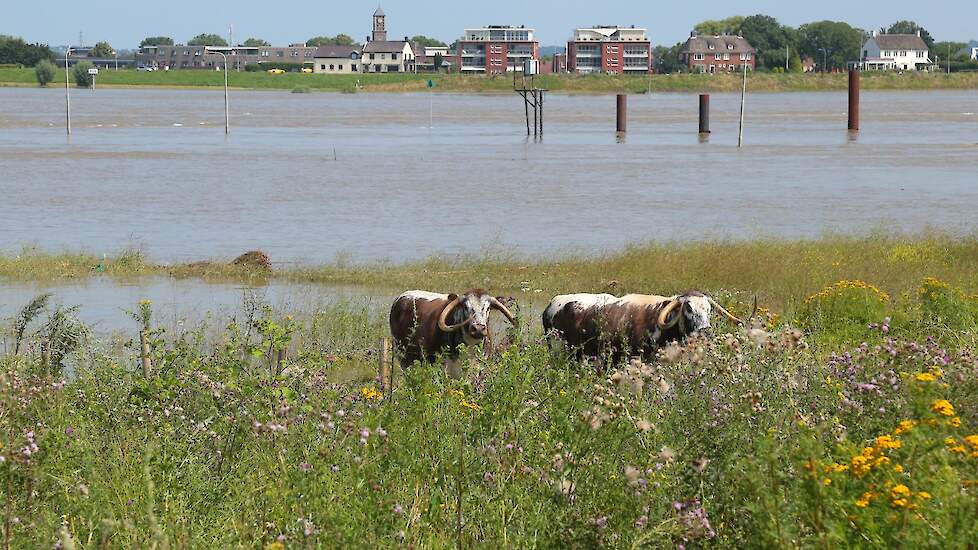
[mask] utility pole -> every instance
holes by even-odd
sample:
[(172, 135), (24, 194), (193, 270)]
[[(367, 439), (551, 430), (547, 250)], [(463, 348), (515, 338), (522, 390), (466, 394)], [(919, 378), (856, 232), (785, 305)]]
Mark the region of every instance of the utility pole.
[(741, 148), (743, 144), (743, 137), (745, 114), (746, 88), (747, 88), (747, 70), (748, 64), (744, 62), (742, 97), (740, 113), (739, 135), (738, 140), (738, 148)]
[(789, 59), (790, 55), (789, 51), (789, 47), (790, 46), (786, 45), (786, 58), (785, 69), (785, 73), (788, 73), (789, 69)]
[(71, 133), (70, 102), (70, 96), (68, 63), (68, 59), (71, 48), (67, 47), (65, 54), (65, 72), (66, 76), (65, 80), (66, 102), (66, 132), (69, 137)]

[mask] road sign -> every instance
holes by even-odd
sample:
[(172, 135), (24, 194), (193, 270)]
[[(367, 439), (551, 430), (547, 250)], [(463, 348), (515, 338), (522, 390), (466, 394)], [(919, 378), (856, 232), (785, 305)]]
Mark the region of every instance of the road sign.
[(95, 75), (99, 74), (99, 72), (98, 68), (92, 68), (88, 69), (88, 74), (91, 75)]
[(435, 83), (432, 78), (427, 81), (427, 87), (429, 88), (433, 88), (435, 87)]

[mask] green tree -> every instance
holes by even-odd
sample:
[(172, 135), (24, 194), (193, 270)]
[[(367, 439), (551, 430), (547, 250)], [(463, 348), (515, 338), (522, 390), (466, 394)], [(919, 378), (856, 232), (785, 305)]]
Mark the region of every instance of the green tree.
[(351, 46), (355, 45), (353, 38), (346, 34), (341, 33), (336, 35), (333, 39), (333, 43), (340, 45), (347, 46)]
[(895, 23), (889, 27), (883, 30), (884, 34), (908, 34), (913, 35), (920, 31), (921, 37), (928, 47), (929, 49), (933, 49), (935, 42), (930, 33), (916, 22), (907, 20), (903, 20)]
[(739, 33), (746, 17), (740, 16), (732, 16), (721, 20), (709, 20), (701, 22), (694, 27), (696, 33), (702, 35), (718, 35), (729, 34), (734, 35)]
[(968, 44), (963, 42), (946, 41), (936, 42), (930, 49), (930, 56), (932, 60), (939, 60), (943, 63), (947, 61), (949, 53), (951, 61), (956, 62), (965, 62), (970, 60), (970, 52), (968, 49)]
[(435, 54), (433, 61), (433, 67), (436, 72), (440, 70), (444, 63), (443, 55), (439, 52)]
[(56, 68), (54, 64), (47, 60), (40, 60), (35, 66), (35, 75), (38, 82), (41, 87), (47, 86), (50, 82), (54, 80), (56, 72)]
[(796, 48), (796, 35), (795, 30), (781, 25), (778, 20), (770, 16), (759, 14), (744, 18), (741, 24), (740, 32), (757, 51), (758, 67), (768, 69), (785, 68), (786, 49)]
[(681, 62), (679, 53), (684, 46), (684, 43), (678, 43), (672, 47), (660, 46), (656, 46), (653, 51), (653, 62), (656, 72), (662, 74), (669, 74), (682, 71), (686, 68)]
[(797, 50), (792, 50), (790, 55), (788, 72), (795, 73), (801, 73), (803, 70), (802, 61), (800, 56)]
[(89, 70), (93, 68), (92, 64), (86, 61), (75, 64), (72, 71), (73, 77), (78, 87), (91, 87), (93, 83), (94, 77), (93, 75), (89, 74)]
[(55, 55), (48, 45), (38, 43), (28, 44), (21, 38), (4, 35), (0, 35), (0, 64), (17, 64), (25, 66), (34, 66), (43, 59), (50, 60), (55, 60)]
[(109, 58), (115, 56), (115, 51), (109, 43), (104, 41), (98, 41), (90, 52), (90, 56), (97, 58)]
[(410, 38), (410, 42), (414, 44), (418, 44), (425, 47), (447, 47), (448, 45), (440, 40), (422, 35), (417, 35)]
[(271, 46), (271, 43), (263, 39), (257, 38), (249, 38), (243, 42), (242, 46), (253, 47), (260, 47)]
[(158, 36), (154, 37), (149, 37), (145, 38), (140, 42), (139, 47), (149, 46), (166, 45), (170, 46), (174, 45), (174, 41), (171, 37), (163, 36)]
[(825, 20), (801, 25), (798, 30), (798, 48), (801, 55), (813, 58), (820, 67), (825, 62), (824, 70), (845, 66), (848, 61), (859, 59), (862, 46), (865, 42), (867, 34), (864, 30), (852, 27), (846, 23)]
[(199, 34), (187, 42), (188, 46), (219, 46), (223, 47), (228, 45), (225, 39), (216, 34)]
[(354, 39), (348, 35), (340, 33), (334, 37), (326, 36), (316, 36), (306, 41), (306, 46), (319, 46), (333, 44), (347, 46), (351, 46), (355, 45)]

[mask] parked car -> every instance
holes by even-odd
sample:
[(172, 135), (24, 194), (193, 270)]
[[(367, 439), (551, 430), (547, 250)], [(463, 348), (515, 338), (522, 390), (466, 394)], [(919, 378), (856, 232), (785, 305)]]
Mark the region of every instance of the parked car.
[(137, 71), (143, 71), (150, 72), (155, 71), (158, 69), (156, 67), (150, 66), (139, 66), (138, 68), (137, 66)]
[(301, 72), (305, 74), (310, 74), (314, 72), (312, 68), (305, 67), (301, 69)]
[(282, 69), (276, 68), (275, 69), (271, 69), (267, 70), (268, 75), (269, 74), (276, 75), (284, 74), (286, 71)]

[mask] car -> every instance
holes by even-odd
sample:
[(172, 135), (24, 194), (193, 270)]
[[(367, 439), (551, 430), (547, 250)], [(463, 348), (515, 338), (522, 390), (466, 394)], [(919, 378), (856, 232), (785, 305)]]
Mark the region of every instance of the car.
[(285, 70), (277, 68), (273, 69), (266, 70), (268, 74), (277, 75), (284, 74)]
[(150, 72), (155, 71), (158, 69), (156, 67), (150, 66), (139, 66), (138, 68), (137, 66), (137, 71), (143, 71)]
[(301, 68), (301, 72), (305, 74), (309, 74), (314, 72), (312, 68), (305, 67), (307, 68)]

